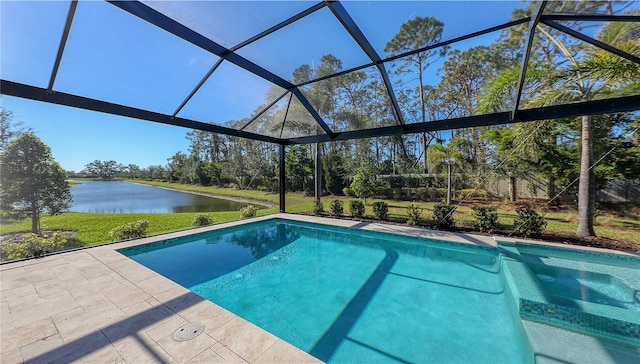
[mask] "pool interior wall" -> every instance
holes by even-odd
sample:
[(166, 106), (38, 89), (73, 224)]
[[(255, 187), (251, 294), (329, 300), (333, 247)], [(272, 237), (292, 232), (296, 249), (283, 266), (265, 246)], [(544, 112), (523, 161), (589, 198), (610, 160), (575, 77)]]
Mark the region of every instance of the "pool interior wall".
[[(512, 246), (506, 242), (499, 244), (498, 249), (358, 230), (359, 242), (352, 242), (354, 229), (338, 228), (279, 219), (265, 221), (122, 250), (127, 255), (208, 299), (251, 321), (324, 361), (347, 362), (361, 357), (373, 362), (418, 362), (428, 360), (455, 362), (533, 362), (538, 357), (531, 346), (526, 322), (519, 318), (530, 319), (523, 311), (523, 289), (511, 273), (510, 265), (515, 261)], [(163, 258), (159, 247), (180, 246), (179, 253), (173, 251)], [(188, 274), (180, 273), (186, 264), (202, 267)], [(586, 332), (607, 339), (612, 339), (611, 332)], [(220, 251), (208, 254), (206, 246), (218, 246)], [(637, 258), (627, 261), (633, 275)], [(617, 340), (624, 345), (635, 345), (622, 337)], [(550, 321), (535, 320), (547, 324), (556, 324)], [(283, 225), (292, 226), (289, 232)]]

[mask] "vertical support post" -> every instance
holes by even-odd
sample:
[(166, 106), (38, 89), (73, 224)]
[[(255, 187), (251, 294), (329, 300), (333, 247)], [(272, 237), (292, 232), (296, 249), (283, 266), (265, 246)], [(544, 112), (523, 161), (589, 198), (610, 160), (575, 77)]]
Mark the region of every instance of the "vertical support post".
[(280, 212), (285, 214), (286, 210), (285, 200), (286, 186), (285, 163), (285, 145), (280, 143), (279, 147), (280, 151), (279, 166), (279, 180), (280, 184), (279, 193), (280, 200), (279, 201)]
[(447, 197), (446, 204), (449, 205), (451, 204), (452, 196), (452, 169), (451, 162), (447, 160), (448, 174)]
[(314, 143), (315, 159), (315, 198), (316, 202), (319, 202), (321, 197), (322, 175), (322, 171), (321, 152), (320, 143)]

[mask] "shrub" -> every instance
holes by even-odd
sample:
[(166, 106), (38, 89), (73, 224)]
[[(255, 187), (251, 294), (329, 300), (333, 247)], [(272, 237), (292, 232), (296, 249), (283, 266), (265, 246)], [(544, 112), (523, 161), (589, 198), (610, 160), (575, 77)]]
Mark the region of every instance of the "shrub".
[(54, 232), (50, 237), (42, 236), (32, 233), (25, 234), (21, 241), (13, 242), (6, 242), (2, 247), (2, 255), (6, 257), (9, 260), (22, 259), (26, 258), (37, 257), (63, 249), (67, 242), (67, 239), (62, 233)]
[(129, 223), (112, 229), (109, 233), (113, 241), (133, 239), (140, 238), (146, 236), (146, 230), (148, 226), (148, 222), (145, 220), (140, 220), (135, 222)]
[(383, 199), (392, 196), (393, 190), (389, 187), (376, 187), (374, 188), (373, 189), (373, 195)]
[(495, 207), (474, 207), (473, 209), (475, 217), (475, 222), (474, 224), (478, 231), (491, 233), (499, 227), (498, 216), (497, 212)]
[(456, 208), (455, 206), (444, 204), (435, 204), (434, 207), (433, 216), (434, 222), (434, 226), (438, 229), (445, 230), (449, 230), (455, 228), (455, 221), (453, 217), (453, 214)]
[(521, 235), (525, 237), (539, 236), (546, 227), (547, 223), (543, 217), (539, 215), (536, 211), (528, 207), (516, 210), (518, 216), (514, 220), (514, 229)]
[(363, 217), (365, 213), (365, 206), (362, 201), (357, 200), (353, 200), (349, 202), (349, 208), (351, 216), (359, 218)]
[(256, 216), (257, 209), (255, 206), (251, 205), (248, 205), (240, 209), (241, 217), (243, 218), (247, 218)]
[(344, 209), (343, 208), (343, 202), (339, 200), (333, 200), (330, 205), (330, 210), (331, 214), (335, 216), (339, 216), (343, 214)]
[(377, 218), (381, 220), (387, 220), (388, 218), (388, 205), (386, 202), (382, 201), (377, 201), (379, 202), (374, 202), (372, 205), (374, 213)]
[(323, 214), (324, 210), (323, 202), (319, 200), (318, 199), (315, 203), (313, 211), (315, 215), (319, 215)]
[(344, 187), (342, 190), (343, 194), (347, 196), (351, 197), (355, 196), (355, 194), (352, 189), (348, 187)]
[(411, 204), (407, 207), (407, 211), (408, 217), (407, 224), (412, 225), (419, 225), (422, 220), (422, 215), (423, 209), (419, 207), (412, 204)]
[(197, 226), (205, 226), (210, 225), (214, 223), (214, 218), (208, 215), (208, 214), (199, 213), (194, 216), (194, 221), (193, 219), (192, 225)]
[(373, 195), (375, 186), (375, 176), (372, 167), (371, 163), (363, 159), (362, 159), (349, 187), (351, 188), (357, 197), (365, 200)]
[(468, 197), (475, 198), (481, 198), (486, 200), (489, 196), (489, 193), (485, 190), (472, 188), (474, 189), (464, 189), (456, 191), (456, 199), (461, 200)]

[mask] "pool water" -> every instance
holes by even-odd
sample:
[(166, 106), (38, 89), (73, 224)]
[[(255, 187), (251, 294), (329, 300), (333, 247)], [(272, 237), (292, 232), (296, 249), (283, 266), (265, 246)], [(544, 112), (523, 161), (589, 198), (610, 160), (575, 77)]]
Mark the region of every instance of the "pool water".
[(338, 363), (367, 362), (528, 363), (534, 360), (513, 299), (508, 295), (498, 256), (494, 249), (394, 235), (273, 219), (165, 242), (121, 250), (122, 253), (324, 361)]
[(631, 310), (640, 311), (640, 298), (639, 291), (634, 290), (629, 284), (622, 279), (611, 275), (581, 270), (551, 266), (542, 264), (529, 264), (530, 268), (540, 282), (540, 284), (544, 291), (551, 295), (561, 296), (577, 300), (621, 307)]
[(576, 301), (606, 305), (622, 308), (640, 313), (640, 260), (636, 257), (617, 256), (610, 254), (598, 254), (591, 252), (572, 252), (565, 249), (547, 249), (535, 246), (522, 245), (517, 248), (518, 260), (525, 264), (541, 288), (545, 295), (563, 297)]

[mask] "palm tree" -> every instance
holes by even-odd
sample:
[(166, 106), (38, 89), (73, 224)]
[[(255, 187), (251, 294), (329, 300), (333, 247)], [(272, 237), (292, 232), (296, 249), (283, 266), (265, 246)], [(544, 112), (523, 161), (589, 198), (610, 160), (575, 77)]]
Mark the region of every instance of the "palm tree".
[[(626, 93), (630, 89), (637, 89), (640, 76), (640, 66), (602, 49), (594, 47), (575, 53), (556, 36), (547, 31), (539, 25), (538, 30), (553, 42), (564, 57), (559, 65), (531, 65), (527, 71), (529, 98), (522, 103), (529, 107), (543, 106), (560, 103), (581, 102), (594, 100), (602, 95), (614, 95), (618, 93)], [(578, 193), (578, 210), (579, 218), (576, 236), (595, 236), (593, 224), (595, 205), (595, 179), (593, 167), (592, 115), (585, 115), (581, 118), (581, 147), (580, 170)], [(605, 25), (595, 37), (601, 41), (633, 55), (640, 55), (640, 24), (633, 22), (616, 22)], [(489, 109), (499, 106), (499, 99), (510, 94), (509, 90), (513, 88), (513, 76), (515, 69), (510, 69), (501, 73), (485, 95), (484, 106)], [(634, 11), (631, 15), (637, 15), (638, 11)]]
[(454, 168), (461, 170), (466, 166), (470, 164), (470, 159), (463, 151), (468, 150), (471, 144), (468, 140), (458, 137), (456, 137), (451, 139), (447, 145), (444, 145), (442, 140), (438, 140), (438, 143), (429, 147), (428, 161), (433, 171), (442, 172), (446, 167), (447, 173), (447, 205), (451, 205), (452, 193), (452, 179)]
[[(549, 69), (550, 75), (556, 77), (557, 83), (536, 96), (532, 104), (547, 103), (559, 100), (566, 102), (577, 101), (592, 101), (601, 94), (615, 94), (634, 84), (638, 84), (640, 77), (640, 66), (602, 49), (588, 48), (581, 59), (576, 59), (560, 41), (551, 34), (546, 33), (554, 42), (570, 62), (570, 66), (565, 69), (557, 70)], [(581, 148), (580, 171), (578, 186), (578, 225), (576, 233), (579, 236), (595, 236), (594, 225), (595, 197), (595, 177), (593, 167), (592, 115), (582, 115), (581, 120)], [(606, 24), (598, 33), (596, 38), (630, 54), (640, 55), (640, 24), (632, 22), (624, 23), (623, 22)]]

